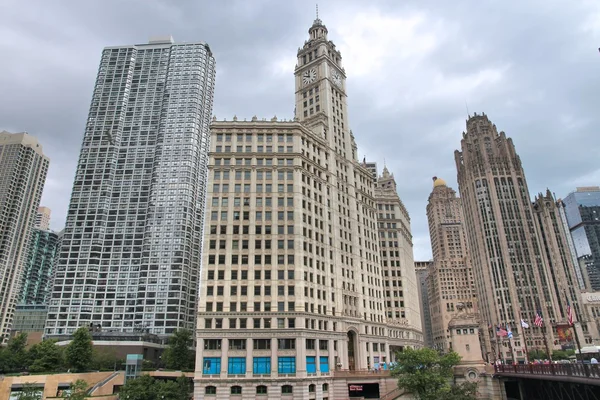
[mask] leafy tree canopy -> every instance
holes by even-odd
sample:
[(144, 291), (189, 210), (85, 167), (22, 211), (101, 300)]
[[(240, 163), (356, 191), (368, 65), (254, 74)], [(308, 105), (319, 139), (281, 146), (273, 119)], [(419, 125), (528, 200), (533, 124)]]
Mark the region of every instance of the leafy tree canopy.
[(46, 340), (31, 347), (29, 351), (28, 357), (30, 361), (29, 370), (32, 372), (51, 372), (60, 371), (62, 368), (64, 363), (63, 350), (57, 345), (55, 340)]
[(168, 369), (184, 370), (193, 368), (194, 364), (193, 353), (190, 349), (193, 340), (191, 330), (181, 329), (175, 332), (169, 339), (169, 346), (165, 351), (163, 357), (164, 360)]
[(174, 381), (170, 381), (156, 380), (148, 375), (144, 375), (137, 378), (128, 380), (124, 386), (120, 389), (120, 398), (132, 400), (188, 400), (192, 393), (193, 388), (189, 379), (183, 376)]
[(71, 341), (66, 349), (66, 359), (68, 367), (73, 369), (76, 372), (82, 372), (88, 370), (91, 365), (93, 352), (92, 349), (92, 338), (90, 333), (88, 327), (84, 326), (76, 330)]
[(397, 363), (392, 370), (392, 375), (398, 379), (398, 386), (413, 394), (418, 400), (426, 400), (449, 399), (459, 400), (475, 399), (470, 393), (467, 387), (459, 386), (452, 387), (451, 383), (453, 376), (453, 367), (459, 363), (460, 357), (457, 353), (453, 352), (443, 355), (432, 349), (424, 348), (415, 350), (410, 348), (398, 353), (397, 354)]

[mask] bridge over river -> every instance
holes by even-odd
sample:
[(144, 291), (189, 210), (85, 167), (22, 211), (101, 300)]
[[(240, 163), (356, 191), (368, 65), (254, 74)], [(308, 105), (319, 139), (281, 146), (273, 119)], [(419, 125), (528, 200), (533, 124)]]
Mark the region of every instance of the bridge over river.
[(504, 385), (506, 399), (533, 400), (541, 399), (546, 400), (600, 400), (600, 366), (596, 364), (579, 364), (537, 364), (501, 365), (495, 366), (495, 378), (499, 378)]

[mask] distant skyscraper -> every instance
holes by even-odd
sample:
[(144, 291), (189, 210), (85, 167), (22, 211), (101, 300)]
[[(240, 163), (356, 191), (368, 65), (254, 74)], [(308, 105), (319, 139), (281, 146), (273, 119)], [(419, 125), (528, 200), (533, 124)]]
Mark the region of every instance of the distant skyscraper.
[(583, 261), (580, 263), (586, 267), (584, 272), (589, 282), (587, 290), (600, 291), (600, 187), (594, 186), (592, 187), (583, 187), (577, 188), (575, 192), (570, 193), (563, 201), (569, 228), (574, 244), (577, 257)]
[(50, 208), (46, 207), (38, 207), (38, 210), (36, 214), (35, 227), (44, 230), (49, 230), (50, 228), (50, 224), (51, 212)]
[(169, 334), (177, 329), (194, 327), (201, 253), (209, 129), (213, 98), (215, 62), (207, 43), (198, 42), (175, 44), (171, 38), (158, 39), (146, 44), (105, 48), (102, 54), (81, 150), (45, 330), (47, 335), (71, 334), (81, 325), (98, 324), (105, 330), (135, 331), (144, 330), (157, 334)]
[[(583, 343), (592, 343), (592, 339), (598, 338), (598, 332), (587, 309), (583, 307), (579, 282), (580, 268), (578, 262), (572, 254), (569, 245), (570, 236), (567, 228), (563, 222), (561, 214), (563, 203), (559, 200), (557, 201), (548, 189), (545, 194), (540, 193), (535, 198), (533, 206), (536, 227), (540, 237), (541, 250), (545, 257), (545, 262), (550, 274), (550, 287), (555, 293), (558, 303), (556, 323), (567, 323), (567, 300), (574, 311), (575, 321), (579, 321), (581, 325), (580, 338)], [(577, 329), (580, 324), (576, 324)]]
[(418, 287), (418, 293), (421, 309), (421, 318), (424, 338), (426, 346), (432, 348), (434, 346), (431, 320), (430, 305), (428, 295), (428, 273), (434, 261), (415, 261), (415, 269)]
[(377, 163), (373, 162), (364, 162), (364, 166), (370, 171), (371, 171), (374, 181), (377, 181), (378, 178)]
[(27, 258), (31, 234), (45, 181), (50, 160), (42, 153), (42, 147), (36, 139), (26, 133), (19, 133), (13, 134), (3, 131), (0, 135), (0, 343), (4, 343), (7, 339), (10, 331), (21, 284), (20, 280)]
[[(524, 359), (522, 343), (516, 332), (522, 318), (529, 322), (528, 339), (532, 341), (530, 348), (543, 346), (540, 329), (530, 324), (539, 309), (547, 323), (553, 324), (561, 320), (560, 301), (552, 283), (552, 276), (535, 222), (532, 205), (521, 161), (510, 138), (503, 132), (499, 133), (486, 115), (475, 115), (467, 120), (467, 132), (462, 134), (461, 151), (455, 151), (458, 180), (470, 253), (472, 257), (475, 285), (477, 290), (479, 312), (482, 317), (482, 329), (485, 333), (485, 349), (492, 354), (505, 353), (506, 359)], [(508, 347), (496, 342), (494, 327), (499, 324), (503, 326), (510, 325), (516, 338), (514, 343), (515, 355), (509, 353)], [(549, 344), (555, 343), (552, 329), (547, 330)]]
[(476, 313), (476, 298), (471, 261), (467, 248), (467, 244), (461, 200), (453, 189), (447, 186), (445, 180), (434, 177), (433, 189), (429, 197), (427, 208), (427, 214), (433, 258), (433, 264), (429, 270), (428, 283), (428, 292), (434, 347), (440, 350), (447, 351), (452, 350), (451, 333), (448, 329), (449, 322), (461, 309), (471, 314)]
[[(349, 389), (348, 380), (334, 384), (334, 369), (387, 368), (397, 349), (423, 346), (412, 258), (412, 241), (408, 215), (397, 195), (393, 178), (388, 172), (377, 183), (373, 174), (357, 156), (356, 142), (348, 126), (345, 73), (341, 65), (341, 54), (327, 37), (327, 28), (317, 18), (309, 31), (309, 38), (299, 50), (295, 75), (296, 117), (294, 121), (265, 120), (237, 121), (214, 121), (211, 127), (211, 143), (207, 224), (198, 317), (195, 387), (195, 399), (231, 396), (307, 399), (345, 398), (358, 393)], [(397, 296), (388, 313), (387, 299)], [(385, 250), (379, 247), (385, 239)]]
[(27, 261), (22, 276), (22, 286), (19, 296), (19, 304), (47, 304), (48, 299), (52, 285), (52, 281), (59, 250), (60, 241), (59, 234), (48, 230), (33, 228)]
[(393, 175), (384, 167), (383, 174), (378, 178), (375, 190), (375, 201), (377, 205), (377, 217), (379, 241), (380, 257), (384, 277), (386, 310), (388, 321), (403, 321), (422, 330), (417, 282), (414, 266), (412, 237), (409, 214), (397, 193), (396, 182)]

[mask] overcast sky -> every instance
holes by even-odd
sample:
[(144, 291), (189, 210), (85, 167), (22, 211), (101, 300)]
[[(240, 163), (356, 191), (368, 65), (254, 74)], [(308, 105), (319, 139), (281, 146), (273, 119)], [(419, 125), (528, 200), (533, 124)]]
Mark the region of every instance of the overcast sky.
[[(468, 112), (485, 112), (501, 131), (512, 137), (524, 164), (532, 195), (549, 188), (562, 198), (577, 186), (600, 185), (600, 1), (595, 0), (383, 1), (319, 1), (320, 16), (329, 31), (329, 37), (341, 51), (346, 72), (350, 123), (359, 147), (359, 157), (385, 164), (395, 176), (400, 196), (411, 214), (415, 259), (429, 259), (431, 254), (425, 209), (434, 174), (441, 177), (457, 190), (453, 151), (458, 148)], [(1, 0), (0, 5), (0, 130), (26, 131), (39, 138), (51, 163), (42, 203), (52, 209), (52, 228), (59, 230), (63, 225), (102, 47), (147, 42), (148, 37), (172, 34), (176, 41), (204, 41), (210, 44), (217, 62), (217, 80), (213, 113), (220, 119), (238, 117), (292, 118), (294, 105), (293, 71), (298, 47), (308, 38), (307, 31), (315, 17), (315, 2), (274, 0), (209, 1), (205, 0), (107, 0), (97, 1)]]

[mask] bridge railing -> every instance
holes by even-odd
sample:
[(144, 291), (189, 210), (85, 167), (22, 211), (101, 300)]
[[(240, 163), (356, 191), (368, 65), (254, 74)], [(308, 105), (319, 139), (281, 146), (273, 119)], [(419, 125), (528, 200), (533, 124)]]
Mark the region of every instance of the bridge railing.
[(583, 378), (600, 379), (600, 365), (596, 364), (582, 364), (579, 363), (575, 364), (528, 364), (506, 365), (494, 365), (496, 374), (518, 374), (541, 375), (564, 376), (579, 377)]

